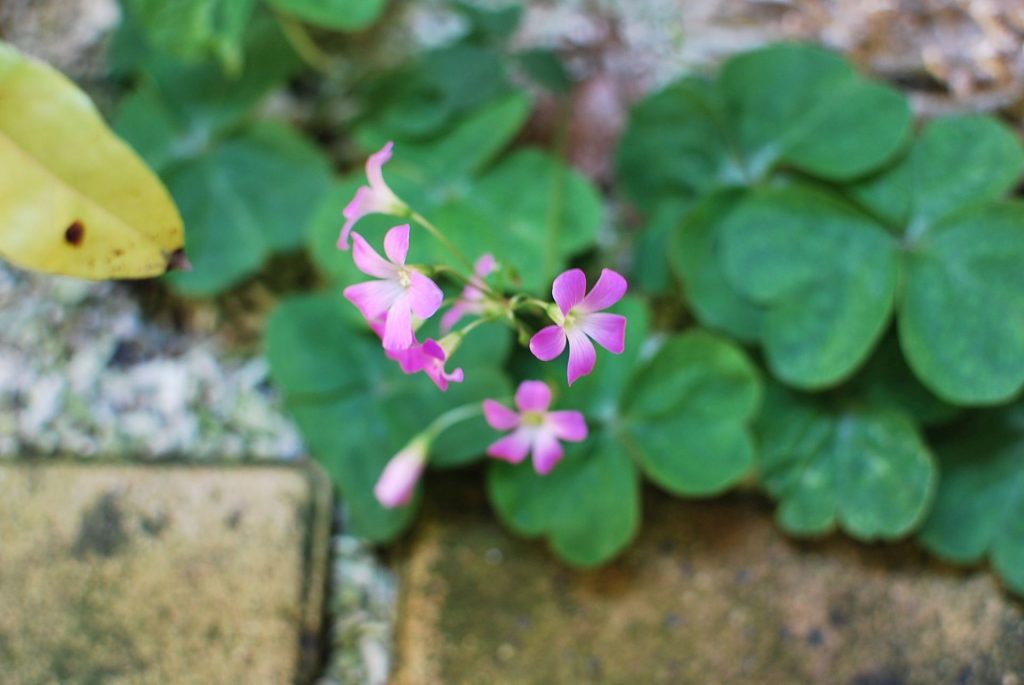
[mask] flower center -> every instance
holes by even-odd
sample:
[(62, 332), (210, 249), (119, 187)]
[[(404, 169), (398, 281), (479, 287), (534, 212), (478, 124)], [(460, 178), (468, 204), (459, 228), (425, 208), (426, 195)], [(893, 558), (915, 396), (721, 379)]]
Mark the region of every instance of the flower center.
[(404, 288), (409, 288), (411, 285), (411, 275), (408, 269), (404, 268), (400, 268), (397, 273), (398, 281), (400, 285)]
[(580, 316), (573, 307), (564, 317), (562, 327), (565, 330), (570, 330), (574, 328), (578, 325)]
[(545, 417), (544, 413), (535, 411), (527, 411), (522, 414), (522, 424), (528, 426), (539, 426), (543, 424)]

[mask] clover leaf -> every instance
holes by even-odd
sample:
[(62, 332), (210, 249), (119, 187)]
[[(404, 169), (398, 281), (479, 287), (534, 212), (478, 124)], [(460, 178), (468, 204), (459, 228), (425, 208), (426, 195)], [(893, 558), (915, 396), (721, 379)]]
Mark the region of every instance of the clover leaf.
[(942, 398), (965, 404), (987, 404), (1004, 402), (1018, 392), (1024, 380), (1024, 303), (1024, 203), (1006, 203), (951, 217), (927, 232), (908, 255), (906, 286), (901, 304), (900, 331), (902, 345), (912, 368), (923, 381)]
[(939, 442), (937, 448), (942, 474), (934, 506), (919, 538), (926, 548), (944, 559), (958, 563), (975, 563), (986, 557), (1011, 589), (1024, 595), (1024, 429), (1020, 404), (989, 415), (977, 415)]
[(601, 436), (592, 436), (586, 444), (568, 448), (566, 457), (551, 474), (541, 477), (527, 464), (513, 465), (502, 462), (492, 463), (488, 473), (488, 493), (497, 513), (512, 530), (527, 537), (546, 536), (554, 552), (565, 561), (580, 567), (594, 567), (609, 560), (628, 546), (638, 529), (640, 518), (640, 482), (636, 467), (617, 442)]
[(644, 338), (647, 318), (641, 313), (639, 300), (624, 301), (623, 312), (628, 315), (626, 354), (615, 360), (600, 362), (594, 374), (581, 380), (565, 394), (565, 404), (585, 411), (592, 436), (567, 452), (566, 459), (548, 477), (538, 477), (528, 465), (491, 464), (487, 486), (497, 513), (513, 530), (530, 537), (545, 536), (556, 554), (576, 565), (593, 566), (607, 560), (622, 550), (632, 538), (639, 521), (639, 474), (676, 493), (693, 496), (712, 495), (732, 486), (748, 473), (755, 459), (750, 427), (760, 401), (760, 381), (755, 369), (738, 348), (701, 330), (670, 338), (652, 360), (644, 361), (637, 337)]
[(188, 235), (186, 250), (194, 271), (170, 274), (167, 279), (178, 291), (192, 295), (210, 295), (235, 284), (261, 266), (271, 252), (294, 249), (302, 245), (312, 211), (330, 189), (331, 170), (320, 151), (286, 125), (264, 122), (251, 126), (196, 158), (175, 166), (163, 176), (184, 218)]
[(887, 405), (904, 411), (925, 428), (949, 422), (960, 414), (959, 408), (942, 400), (924, 386), (914, 375), (903, 356), (896, 333), (892, 332), (884, 338), (863, 368), (852, 381), (850, 387), (872, 405)]
[(929, 509), (938, 476), (932, 456), (911, 419), (902, 411), (886, 406), (876, 406), (858, 401), (834, 405), (792, 393), (777, 386), (771, 386), (759, 424), (761, 456), (761, 480), (766, 490), (780, 502), (775, 517), (782, 528), (795, 535), (822, 535), (838, 526), (857, 539), (866, 541), (901, 538), (920, 524)]
[[(527, 95), (519, 91), (501, 95), (454, 119), (444, 131), (426, 140), (396, 140), (394, 160), (388, 164), (388, 172), (415, 179), (418, 185), (426, 184), (434, 195), (448, 194), (458, 189), (452, 187), (481, 172), (519, 132), (529, 116), (532, 102)], [(363, 150), (376, 150), (382, 147), (390, 138), (385, 130), (368, 124), (358, 130), (358, 139)]]
[(162, 0), (127, 0), (124, 4), (126, 12), (142, 27), (154, 45), (184, 60), (197, 61), (213, 56), (219, 59), (227, 70), (237, 72), (242, 65), (241, 46), (243, 36), (256, 4), (256, 0), (179, 0), (169, 3)]
[[(322, 464), (342, 492), (352, 533), (375, 541), (386, 541), (398, 534), (412, 521), (415, 505), (388, 510), (382, 507), (373, 496), (373, 487), (389, 459), (412, 437), (445, 411), (489, 397), (501, 397), (512, 393), (504, 374), (492, 366), (465, 366), (465, 383), (452, 385), (447, 393), (440, 392), (424, 375), (404, 375), (395, 363), (386, 358), (378, 340), (364, 330), (351, 328), (341, 312), (350, 305), (334, 293), (295, 296), (282, 302), (267, 324), (266, 342), (272, 377), (283, 395), (286, 408), (295, 419), (314, 458)], [(433, 451), (450, 465), (481, 457), (494, 432), (482, 430), (482, 421), (460, 426), (457, 440), (435, 443)]]
[[(645, 360), (643, 355), (648, 342), (651, 315), (648, 305), (641, 299), (628, 294), (611, 311), (627, 318), (625, 350), (619, 355), (600, 358), (592, 373), (579, 379), (570, 387), (563, 389), (566, 404), (585, 413), (589, 420), (604, 423), (615, 420), (620, 415), (626, 390), (638, 368)], [(554, 387), (565, 386), (565, 367), (560, 364), (539, 364), (538, 372)]]
[(856, 185), (853, 190), (858, 199), (874, 211), (898, 233), (914, 237), (922, 234), (937, 221), (956, 211), (1000, 199), (1017, 184), (1024, 166), (1024, 151), (1013, 133), (992, 118), (977, 116), (954, 116), (935, 120), (928, 124), (905, 157), (894, 168)]
[(760, 403), (761, 387), (757, 371), (739, 348), (706, 332), (696, 331), (672, 338), (634, 377), (623, 396), (621, 428), (616, 436), (649, 478), (657, 484), (677, 494), (702, 496), (720, 493), (740, 480), (753, 466), (755, 452), (750, 427)]
[(633, 246), (634, 267), (631, 282), (633, 290), (653, 294), (674, 294), (675, 281), (672, 277), (671, 256), (666, 250), (676, 233), (677, 229), (687, 215), (692, 202), (685, 200), (666, 200), (659, 203), (651, 213), (644, 230), (637, 236)]
[(840, 180), (851, 179), (878, 168), (900, 150), (910, 133), (911, 117), (907, 101), (898, 91), (863, 78), (840, 56), (818, 47), (796, 44), (779, 44), (735, 57), (724, 65), (720, 79), (722, 95), (735, 119), (738, 140), (748, 161), (747, 165), (755, 178), (776, 164), (790, 165), (819, 177)]
[(1024, 362), (1014, 352), (1024, 341), (1024, 282), (1020, 277), (1024, 256), (1024, 205), (997, 201), (1018, 181), (1024, 164), (1024, 151), (1014, 135), (990, 118), (958, 117), (932, 122), (899, 167), (856, 188), (858, 197), (888, 222), (894, 231), (904, 237), (906, 284), (899, 304), (901, 345), (914, 372), (932, 391), (948, 401), (964, 404), (990, 404), (1004, 402), (1018, 392), (1024, 381)]
[(739, 190), (723, 190), (705, 195), (677, 225), (669, 243), (669, 260), (683, 282), (686, 297), (694, 314), (704, 326), (725, 332), (743, 341), (754, 341), (758, 339), (763, 319), (762, 309), (739, 293), (728, 281), (722, 269), (720, 230), (725, 218), (732, 212), (743, 196)]
[(863, 78), (841, 56), (810, 45), (781, 44), (741, 54), (725, 63), (718, 81), (689, 78), (674, 83), (634, 106), (618, 152), (618, 179), (626, 194), (647, 213), (665, 199), (691, 198), (716, 188), (753, 185), (775, 171), (791, 167), (822, 179), (849, 180), (871, 172), (885, 164), (902, 149), (911, 131), (911, 114), (906, 100), (898, 91)]
[(374, 117), (358, 123), (357, 138), (372, 135), (399, 143), (433, 138), (447, 130), (457, 118), (512, 90), (501, 54), (495, 49), (464, 43), (456, 43), (431, 50), (422, 54), (413, 62), (370, 82), (365, 89), (365, 95)]
[(508, 39), (519, 25), (524, 11), (524, 6), (515, 4), (509, 4), (492, 8), (482, 6), (463, 0), (456, 0), (452, 4), (452, 8), (464, 18), (469, 25), (466, 40), (479, 44), (502, 43)]
[[(1024, 382), (1024, 361), (1011, 352), (1024, 344), (1024, 284), (1019, 277), (1024, 259), (1024, 205), (994, 201), (1010, 187), (1019, 174), (1024, 154), (1011, 135), (989, 119), (963, 118), (933, 124), (900, 165), (882, 176), (855, 188), (853, 195), (876, 215), (862, 214), (842, 199), (794, 182), (788, 187), (749, 191), (718, 227), (719, 261), (732, 288), (766, 309), (760, 335), (773, 371), (783, 381), (804, 389), (826, 388), (845, 378), (864, 360), (886, 324), (900, 278), (903, 283), (897, 301), (901, 346), (913, 371), (930, 390), (946, 401), (961, 404), (1001, 403), (1015, 394)], [(715, 284), (716, 261), (702, 256), (712, 251), (697, 238), (712, 233), (712, 222), (695, 210), (696, 230), (680, 231), (677, 263), (685, 280), (697, 285), (690, 293), (699, 317), (724, 329), (721, 301), (734, 302), (730, 289)], [(700, 275), (710, 287), (701, 290)]]
[[(805, 388), (825, 387), (848, 375), (866, 356), (883, 327), (892, 304), (896, 280), (896, 247), (878, 234), (869, 217), (855, 217), (838, 201), (826, 202), (795, 192), (772, 211), (773, 199), (760, 201), (775, 186), (792, 182), (793, 172), (829, 181), (845, 181), (865, 175), (887, 163), (903, 149), (910, 132), (911, 117), (906, 100), (896, 91), (861, 77), (851, 65), (834, 53), (807, 45), (781, 44), (739, 55), (726, 63), (717, 81), (685, 78), (635, 106), (619, 151), (618, 177), (624, 190), (652, 219), (641, 242), (644, 256), (666, 253), (685, 285), (685, 296), (701, 323), (747, 341), (762, 340), (774, 369), (786, 381)], [(776, 222), (770, 232), (732, 228), (728, 232), (745, 234), (745, 241), (724, 236), (725, 226), (769, 219)], [(759, 240), (775, 242), (770, 255), (780, 254), (787, 265), (768, 275), (771, 266), (750, 251), (767, 249)], [(731, 278), (726, 261), (752, 259), (760, 276), (745, 273), (738, 279)], [(845, 253), (845, 225), (860, 225), (852, 241), (856, 248), (842, 265), (827, 260)], [(677, 206), (697, 200), (674, 232), (663, 229)], [(797, 234), (817, 236), (809, 246), (791, 250), (787, 239)], [(799, 283), (827, 283), (821, 290), (802, 293), (802, 304), (796, 302)], [(784, 296), (766, 281), (777, 277), (788, 282), (790, 292)], [(820, 237), (812, 224), (822, 217), (832, 226)], [(861, 254), (869, 261), (862, 269), (853, 260)], [(789, 212), (795, 208), (798, 216), (790, 222)], [(799, 261), (803, 266), (787, 275)]]
[(115, 40), (129, 41), (134, 37), (143, 43), (124, 66), (128, 76), (137, 82), (137, 88), (120, 101), (114, 119), (115, 127), (119, 134), (131, 143), (158, 172), (163, 173), (173, 164), (200, 155), (218, 141), (231, 135), (255, 106), (293, 75), (301, 63), (276, 23), (260, 14), (247, 30), (243, 46), (245, 67), (241, 73), (229, 75), (217, 64), (185, 64), (147, 46), (128, 17), (115, 36)]
[(324, 28), (342, 31), (360, 31), (370, 27), (381, 15), (387, 7), (387, 0), (268, 0), (269, 4), (282, 11), (299, 19)]
[(716, 186), (743, 182), (744, 173), (730, 146), (727, 116), (715, 82), (696, 78), (686, 78), (672, 84), (634, 106), (617, 152), (617, 175), (620, 187), (633, 202), (648, 211), (664, 199), (688, 198)]
[[(275, 23), (262, 15), (255, 18), (244, 38), (245, 69), (240, 74), (226, 75), (219, 65), (182, 63), (150, 48), (141, 49), (141, 61), (133, 66), (141, 85), (121, 102), (115, 117), (115, 128), (159, 172), (181, 210), (188, 237), (186, 250), (194, 271), (169, 275), (167, 280), (177, 291), (196, 296), (208, 296), (234, 285), (260, 268), (272, 252), (298, 249), (303, 245), (312, 211), (328, 191), (332, 172), (323, 152), (290, 127), (275, 122), (245, 122), (248, 112), (292, 73), (299, 62)], [(120, 33), (132, 34), (131, 22)]]
[(603, 219), (603, 204), (597, 191), (586, 178), (554, 157), (534, 148), (515, 152), (479, 178), (465, 197), (443, 204), (430, 217), (465, 254), (474, 256), (488, 252), (496, 255), (524, 289), (540, 293), (548, 289), (552, 280), (566, 265), (569, 257), (591, 246)]
[(825, 191), (801, 185), (752, 191), (728, 214), (720, 228), (722, 265), (726, 277), (736, 290), (765, 309), (760, 334), (773, 373), (784, 382), (806, 389), (824, 388), (846, 378), (866, 357), (886, 327), (893, 306), (898, 280), (899, 257), (894, 240), (879, 226)]

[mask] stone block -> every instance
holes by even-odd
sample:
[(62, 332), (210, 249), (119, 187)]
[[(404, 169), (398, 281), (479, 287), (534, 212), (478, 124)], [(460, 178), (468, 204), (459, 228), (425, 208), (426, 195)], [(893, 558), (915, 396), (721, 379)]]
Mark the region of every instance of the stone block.
[(400, 558), (402, 587), (397, 630), (398, 685), (604, 683), (612, 684), (737, 685), (1021, 685), (1024, 681), (1024, 609), (983, 569), (963, 571), (940, 564), (912, 544), (863, 546), (837, 534), (823, 541), (796, 542), (776, 529), (768, 502), (749, 495), (702, 502), (683, 502), (651, 491), (646, 498), (642, 531), (630, 550), (617, 562), (597, 571), (573, 571), (556, 561), (542, 544), (515, 538), (503, 530), (477, 495), (468, 497), (445, 491), (442, 483)]
[(310, 679), (317, 660), (331, 517), (330, 491), (318, 470), (277, 466), (231, 467), (101, 465), (49, 462), (0, 464), (0, 685), (161, 685), (288, 684)]

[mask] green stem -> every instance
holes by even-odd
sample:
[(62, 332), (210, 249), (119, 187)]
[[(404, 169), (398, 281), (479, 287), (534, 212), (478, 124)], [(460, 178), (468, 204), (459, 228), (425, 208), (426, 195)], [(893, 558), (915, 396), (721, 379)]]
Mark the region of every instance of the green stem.
[(549, 307), (548, 303), (539, 300), (535, 298), (524, 298), (516, 302), (513, 308), (518, 308), (521, 306), (533, 306), (540, 309), (546, 313)]
[(483, 317), (475, 320), (458, 331), (459, 334), (464, 338), (467, 334), (480, 325), (494, 321), (495, 319), (491, 317)]
[(431, 272), (436, 275), (441, 274), (447, 274), (452, 276), (462, 284), (465, 285), (469, 285), (473, 284), (471, 279), (465, 275), (462, 271), (453, 267), (446, 265), (435, 265), (429, 268)]
[[(426, 230), (437, 240), (457, 259), (467, 268), (470, 274), (474, 274), (474, 265), (441, 231), (428, 220), (416, 211), (410, 209), (410, 217), (419, 224)], [(484, 290), (490, 290), (489, 286), (481, 281)]]
[(431, 441), (435, 440), (440, 433), (458, 423), (474, 418), (482, 413), (482, 403), (478, 402), (463, 405), (450, 410), (437, 417), (425, 430), (423, 434), (429, 436)]
[(286, 13), (275, 9), (274, 14), (287, 40), (302, 60), (314, 69), (323, 73), (329, 73), (333, 67), (333, 62), (330, 56), (319, 47), (306, 30), (302, 23)]

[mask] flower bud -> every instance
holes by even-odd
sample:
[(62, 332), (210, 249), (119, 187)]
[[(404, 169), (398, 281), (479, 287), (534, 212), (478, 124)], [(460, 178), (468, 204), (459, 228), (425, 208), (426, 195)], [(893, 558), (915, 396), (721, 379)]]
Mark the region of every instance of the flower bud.
[(388, 462), (374, 488), (374, 496), (383, 507), (390, 509), (405, 505), (410, 501), (427, 462), (427, 454), (429, 447), (429, 440), (422, 435), (415, 438)]
[(449, 361), (461, 345), (466, 334), (461, 331), (455, 331), (443, 337), (438, 343), (445, 354), (445, 359)]

